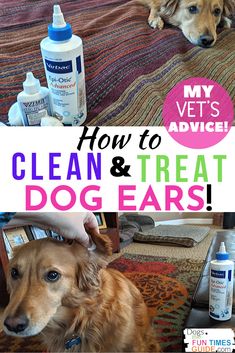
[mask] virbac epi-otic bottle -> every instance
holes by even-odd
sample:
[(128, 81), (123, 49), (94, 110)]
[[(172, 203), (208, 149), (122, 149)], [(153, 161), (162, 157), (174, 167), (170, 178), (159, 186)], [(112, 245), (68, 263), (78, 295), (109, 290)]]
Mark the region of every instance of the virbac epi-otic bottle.
[(233, 291), (234, 262), (229, 259), (229, 255), (226, 251), (224, 242), (221, 242), (219, 252), (216, 253), (216, 259), (211, 261), (210, 266), (210, 271), (209, 304), (209, 314), (213, 319), (221, 321), (225, 321), (230, 319), (232, 315)]
[(85, 83), (84, 61), (83, 54), (83, 47), (81, 38), (72, 34), (72, 30), (71, 25), (65, 22), (64, 17), (59, 5), (54, 5), (53, 12), (53, 23), (48, 26), (48, 37), (42, 40), (40, 44), (43, 61), (46, 74), (47, 82), (50, 92), (52, 108), (52, 115), (62, 118), (62, 122), (66, 125), (71, 125), (76, 126), (80, 125), (85, 121), (87, 114), (86, 102)]

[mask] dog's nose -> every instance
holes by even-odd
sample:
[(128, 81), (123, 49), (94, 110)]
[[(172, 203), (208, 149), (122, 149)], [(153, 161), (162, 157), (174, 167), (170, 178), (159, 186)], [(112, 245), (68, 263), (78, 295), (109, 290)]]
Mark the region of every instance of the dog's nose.
[(214, 38), (212, 36), (208, 35), (203, 35), (201, 36), (200, 36), (198, 44), (201, 46), (207, 48), (205, 47), (210, 47), (214, 41)]
[(17, 333), (24, 331), (27, 327), (29, 323), (29, 322), (28, 318), (24, 315), (19, 315), (21, 316), (14, 317), (10, 317), (10, 316), (5, 319), (4, 324), (9, 331)]

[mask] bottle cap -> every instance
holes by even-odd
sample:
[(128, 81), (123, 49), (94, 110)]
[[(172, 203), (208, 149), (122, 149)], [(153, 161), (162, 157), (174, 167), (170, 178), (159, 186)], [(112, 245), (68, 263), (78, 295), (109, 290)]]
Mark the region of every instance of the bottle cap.
[(224, 242), (221, 242), (219, 252), (216, 253), (216, 259), (219, 260), (227, 260), (229, 259), (229, 255), (226, 251), (225, 245)]
[(71, 25), (65, 22), (64, 17), (59, 5), (54, 5), (53, 10), (53, 23), (48, 26), (48, 34), (50, 39), (54, 41), (64, 41), (70, 39), (72, 36), (72, 30)]
[(40, 81), (34, 77), (33, 73), (32, 72), (28, 72), (26, 75), (26, 79), (23, 83), (24, 92), (28, 94), (34, 94), (39, 92), (41, 87), (40, 85)]

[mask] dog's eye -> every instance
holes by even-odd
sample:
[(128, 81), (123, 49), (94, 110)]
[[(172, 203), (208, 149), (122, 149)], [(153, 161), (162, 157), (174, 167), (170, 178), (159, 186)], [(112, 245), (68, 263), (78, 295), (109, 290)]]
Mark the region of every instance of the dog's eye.
[(19, 272), (16, 268), (12, 268), (11, 271), (11, 275), (12, 279), (16, 280), (20, 277)]
[(191, 14), (195, 14), (198, 13), (199, 10), (198, 10), (197, 6), (190, 6), (188, 9)]
[(214, 13), (214, 16), (220, 16), (221, 12), (221, 9), (220, 8), (216, 8), (213, 13)]
[(53, 282), (57, 281), (60, 277), (60, 274), (58, 272), (54, 271), (50, 271), (46, 274), (45, 279), (46, 281)]

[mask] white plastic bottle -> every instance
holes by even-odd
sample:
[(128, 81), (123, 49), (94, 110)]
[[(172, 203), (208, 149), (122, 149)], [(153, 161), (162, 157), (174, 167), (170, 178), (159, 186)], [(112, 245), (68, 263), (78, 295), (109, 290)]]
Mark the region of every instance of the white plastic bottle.
[(51, 115), (51, 110), (50, 103), (49, 92), (48, 88), (40, 86), (40, 81), (34, 77), (33, 72), (28, 72), (26, 75), (26, 79), (23, 83), (24, 90), (18, 94), (17, 99), (19, 109), (23, 125), (27, 126), (31, 126), (40, 125), (41, 119), (46, 116)]
[(54, 5), (53, 24), (48, 26), (48, 37), (42, 40), (40, 45), (46, 74), (47, 81), (50, 92), (52, 104), (52, 115), (55, 116), (62, 117), (64, 125), (81, 125), (85, 120), (87, 115), (86, 104), (85, 81), (83, 50), (82, 41), (80, 37), (73, 35), (71, 25), (65, 22), (59, 5)]
[(216, 253), (216, 260), (212, 260), (210, 266), (210, 273), (209, 308), (209, 314), (213, 319), (221, 321), (225, 321), (230, 319), (232, 315), (233, 293), (233, 284), (234, 266), (234, 262), (229, 259), (229, 255), (226, 251), (224, 242), (221, 242), (219, 252)]

